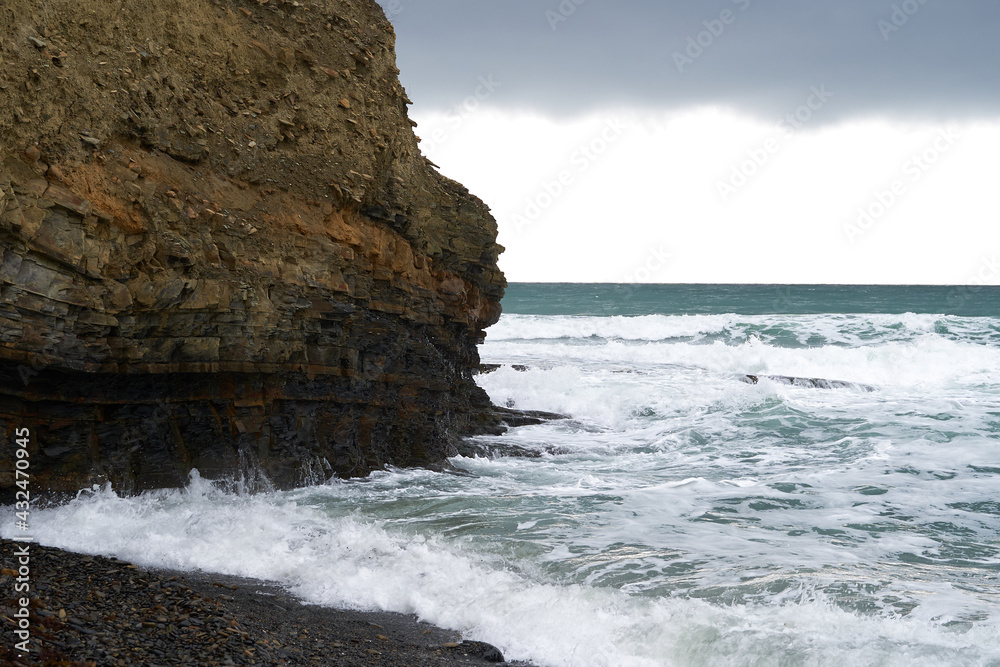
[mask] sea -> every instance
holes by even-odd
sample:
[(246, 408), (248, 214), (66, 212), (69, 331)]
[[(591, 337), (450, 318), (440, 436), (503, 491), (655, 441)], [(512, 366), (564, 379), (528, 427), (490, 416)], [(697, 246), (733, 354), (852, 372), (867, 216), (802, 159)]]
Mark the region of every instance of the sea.
[[(193, 475), (187, 488), (126, 497), (107, 487), (81, 491), (75, 501), (31, 513), (34, 535), (44, 544), (166, 568), (253, 577), (278, 583), (307, 603), (407, 613), (501, 648), (506, 657), (545, 666), (1000, 666), (1000, 287), (512, 284), (503, 302), (504, 313), (481, 347), (482, 362), (500, 367), (476, 378), (497, 405), (562, 414), (563, 418), (476, 439), (492, 456), (454, 457), (455, 473), (389, 468), (362, 479), (255, 494)], [(14, 535), (13, 509), (0, 509), (0, 534)], [(835, 385), (781, 380), (789, 377), (841, 381)]]

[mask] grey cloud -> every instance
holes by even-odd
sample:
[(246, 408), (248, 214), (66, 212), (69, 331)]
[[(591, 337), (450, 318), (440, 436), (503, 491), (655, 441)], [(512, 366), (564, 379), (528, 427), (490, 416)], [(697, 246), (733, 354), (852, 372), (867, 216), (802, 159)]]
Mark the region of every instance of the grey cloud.
[(552, 115), (574, 114), (614, 106), (667, 109), (706, 104), (725, 105), (767, 117), (780, 117), (807, 101), (812, 86), (825, 86), (835, 97), (822, 111), (822, 120), (877, 114), (950, 118), (991, 117), (1000, 113), (1000, 2), (983, 0), (686, 0), (379, 0), (396, 26), (399, 67), (410, 96), (420, 107), (449, 108), (475, 92), (480, 77), (490, 75), (503, 84), (488, 103), (505, 108), (529, 109)]

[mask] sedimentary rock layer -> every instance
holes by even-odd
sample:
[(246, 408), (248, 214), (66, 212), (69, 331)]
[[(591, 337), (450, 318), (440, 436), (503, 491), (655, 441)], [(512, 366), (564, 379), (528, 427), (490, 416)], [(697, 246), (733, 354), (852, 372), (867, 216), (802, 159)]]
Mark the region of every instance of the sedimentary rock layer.
[(393, 30), (375, 1), (185, 0), (144, 1), (10, 0), (0, 10), (0, 468), (0, 490), (13, 488), (14, 429), (31, 429), (30, 464), (36, 487), (67, 491), (108, 480), (127, 490), (182, 484), (192, 467), (211, 477), (254, 468), (282, 486), (338, 475), (361, 475), (385, 465), (426, 465), (444, 460), (455, 437), (497, 427), (484, 412), (489, 400), (470, 378), (484, 328), (496, 321), (505, 283), (497, 261), (496, 226), (484, 203), (438, 172), (421, 156), (395, 66)]

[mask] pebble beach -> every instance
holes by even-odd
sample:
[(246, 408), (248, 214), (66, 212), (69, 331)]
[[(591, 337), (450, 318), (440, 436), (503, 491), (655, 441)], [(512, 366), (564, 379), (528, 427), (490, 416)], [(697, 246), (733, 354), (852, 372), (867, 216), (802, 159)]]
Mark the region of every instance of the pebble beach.
[(0, 550), (2, 557), (0, 620), (5, 626), (5, 640), (0, 649), (0, 664), (16, 666), (57, 665), (63, 666), (212, 665), (483, 665), (503, 663), (502, 654), (487, 643), (463, 641), (459, 634), (419, 622), (415, 617), (398, 614), (334, 609), (303, 604), (273, 585), (246, 579), (146, 569), (118, 559), (74, 553), (35, 544), (30, 544), (30, 627), (32, 651), (26, 655), (15, 650), (14, 613), (17, 607), (13, 584), (17, 574), (14, 553), (21, 545), (5, 539)]

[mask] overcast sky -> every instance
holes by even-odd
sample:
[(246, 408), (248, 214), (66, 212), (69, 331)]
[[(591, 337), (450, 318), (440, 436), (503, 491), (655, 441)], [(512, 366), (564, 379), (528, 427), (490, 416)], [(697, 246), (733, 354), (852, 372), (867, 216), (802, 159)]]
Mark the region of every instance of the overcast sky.
[(424, 151), (446, 175), (462, 182), (491, 205), (507, 250), (500, 263), (511, 281), (1000, 283), (1000, 209), (995, 198), (1000, 140), (1000, 2), (956, 0), (716, 0), (712, 1), (510, 0), (380, 0), (396, 28), (398, 61)]

